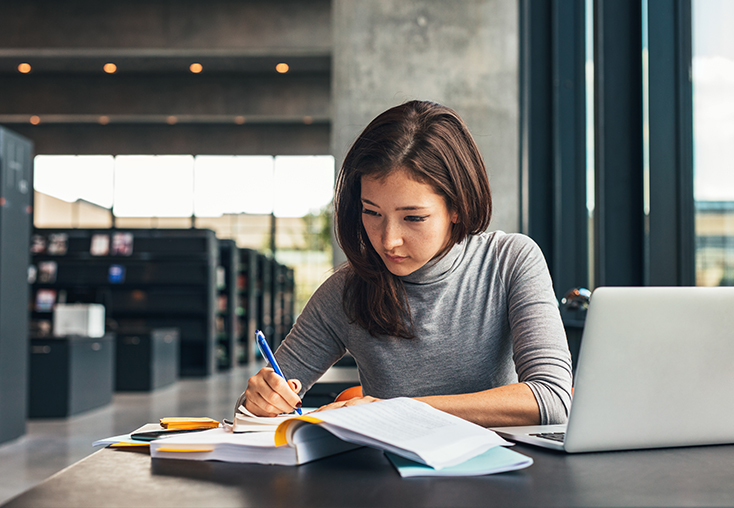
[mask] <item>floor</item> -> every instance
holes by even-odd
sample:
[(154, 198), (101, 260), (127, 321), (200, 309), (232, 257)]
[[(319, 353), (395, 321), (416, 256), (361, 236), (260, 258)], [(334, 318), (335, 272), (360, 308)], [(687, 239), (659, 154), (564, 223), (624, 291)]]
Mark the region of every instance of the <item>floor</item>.
[(208, 416), (219, 420), (232, 416), (236, 399), (244, 389), (248, 379), (261, 365), (256, 365), (202, 379), (184, 379), (171, 386), (149, 393), (116, 393), (111, 404), (106, 407), (64, 419), (34, 419), (28, 421), (26, 434), (17, 440), (0, 445), (0, 505), (95, 451), (91, 444), (98, 439), (128, 433), (146, 423), (155, 422), (166, 416)]

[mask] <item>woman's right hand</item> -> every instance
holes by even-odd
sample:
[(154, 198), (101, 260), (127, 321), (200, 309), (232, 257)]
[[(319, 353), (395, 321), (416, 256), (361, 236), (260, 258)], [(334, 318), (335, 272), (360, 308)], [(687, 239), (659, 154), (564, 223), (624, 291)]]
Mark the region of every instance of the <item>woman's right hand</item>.
[(272, 417), (284, 413), (290, 413), (295, 409), (301, 407), (301, 400), (298, 394), (303, 386), (298, 379), (291, 379), (287, 381), (277, 374), (269, 367), (265, 367), (254, 376), (249, 379), (247, 388), (245, 392), (245, 408), (257, 416)]

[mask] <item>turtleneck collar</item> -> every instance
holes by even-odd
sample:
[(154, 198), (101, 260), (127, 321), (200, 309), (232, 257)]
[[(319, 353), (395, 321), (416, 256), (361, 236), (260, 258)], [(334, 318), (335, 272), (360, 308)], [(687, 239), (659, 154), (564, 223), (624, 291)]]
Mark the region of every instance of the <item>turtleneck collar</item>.
[(461, 260), (465, 250), (467, 240), (454, 245), (444, 256), (430, 261), (414, 272), (401, 278), (405, 283), (416, 284), (429, 284), (441, 280), (451, 273)]

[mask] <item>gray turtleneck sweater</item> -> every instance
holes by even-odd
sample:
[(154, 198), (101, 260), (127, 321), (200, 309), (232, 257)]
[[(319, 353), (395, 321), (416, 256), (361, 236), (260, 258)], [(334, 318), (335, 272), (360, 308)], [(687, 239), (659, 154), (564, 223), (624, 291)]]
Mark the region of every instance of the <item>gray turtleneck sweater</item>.
[(471, 236), (455, 246), (443, 257), (402, 278), (415, 324), (416, 339), (371, 336), (365, 329), (349, 321), (342, 304), (345, 269), (338, 270), (316, 291), (275, 355), (286, 377), (299, 379), (303, 384), (303, 395), (325, 371), (348, 351), (355, 358), (364, 394), (382, 398), (471, 393), (522, 381), (530, 387), (539, 405), (542, 424), (565, 423), (571, 403), (571, 359), (546, 263), (538, 246), (527, 236), (494, 232)]

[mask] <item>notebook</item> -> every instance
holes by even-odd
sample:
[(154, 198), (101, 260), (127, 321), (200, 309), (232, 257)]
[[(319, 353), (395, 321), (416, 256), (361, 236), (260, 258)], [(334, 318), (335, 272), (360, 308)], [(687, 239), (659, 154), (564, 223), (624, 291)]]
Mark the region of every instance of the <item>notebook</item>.
[[(510, 440), (552, 448), (570, 453), (734, 443), (734, 305), (734, 287), (603, 287), (595, 290), (591, 298), (582, 339), (575, 378), (574, 396), (567, 425), (492, 428), (500, 435)], [(565, 441), (557, 441), (558, 433), (564, 433)]]

